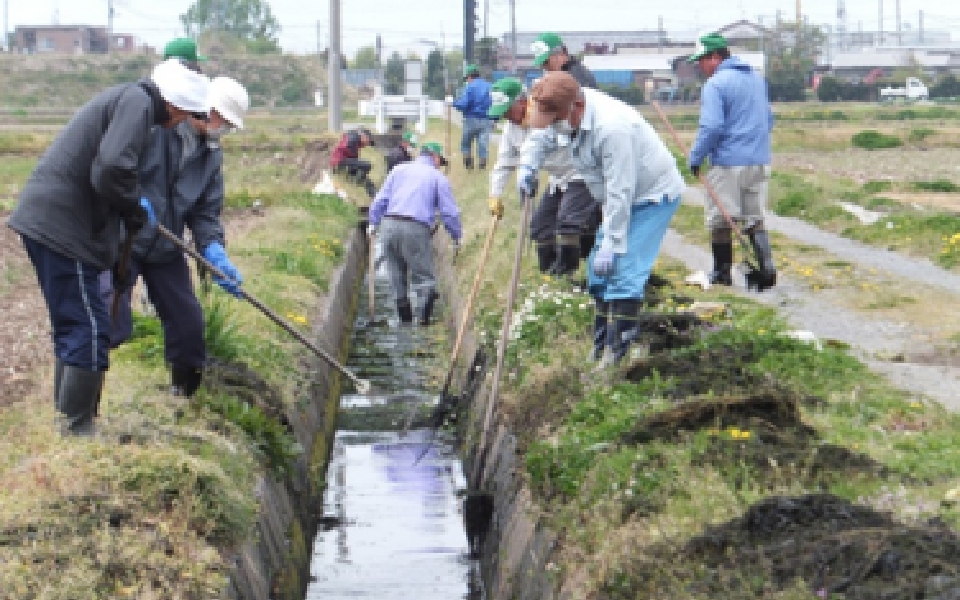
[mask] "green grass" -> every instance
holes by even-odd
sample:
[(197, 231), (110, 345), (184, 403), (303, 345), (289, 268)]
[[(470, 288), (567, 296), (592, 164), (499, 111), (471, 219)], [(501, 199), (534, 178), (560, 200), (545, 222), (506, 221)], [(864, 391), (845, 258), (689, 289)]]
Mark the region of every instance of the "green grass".
[(894, 148), (903, 145), (901, 138), (891, 135), (882, 133), (876, 130), (865, 130), (856, 134), (850, 139), (853, 146), (869, 150)]
[(920, 191), (951, 193), (960, 191), (960, 186), (959, 186), (948, 180), (944, 180), (929, 181), (915, 181), (910, 184), (914, 189)]

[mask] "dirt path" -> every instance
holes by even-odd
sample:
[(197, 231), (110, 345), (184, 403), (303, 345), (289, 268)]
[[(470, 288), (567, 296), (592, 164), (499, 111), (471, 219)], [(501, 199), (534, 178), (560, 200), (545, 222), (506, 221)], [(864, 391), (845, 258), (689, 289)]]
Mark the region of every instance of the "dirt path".
[[(928, 330), (914, 323), (877, 317), (839, 305), (823, 294), (814, 292), (801, 282), (791, 280), (790, 276), (781, 276), (777, 287), (762, 294), (746, 292), (740, 275), (734, 290), (762, 303), (776, 307), (793, 327), (815, 333), (819, 338), (837, 340), (848, 344), (875, 371), (888, 377), (891, 382), (904, 389), (935, 398), (949, 408), (960, 409), (960, 364), (955, 357), (940, 355), (930, 347)], [(937, 267), (928, 261), (905, 257), (894, 252), (872, 248), (820, 230), (804, 222), (770, 215), (768, 223), (771, 229), (803, 243), (818, 247), (847, 261), (901, 278), (936, 287), (947, 292), (944, 302), (954, 303), (953, 294), (960, 295), (960, 277)], [(713, 266), (709, 250), (690, 243), (674, 231), (669, 231), (662, 248), (666, 254), (682, 261), (691, 269), (708, 271)], [(689, 193), (685, 201), (692, 203), (703, 202), (698, 193)], [(863, 282), (860, 278), (850, 281), (851, 286)], [(892, 360), (879, 360), (879, 355)]]
[[(742, 277), (738, 273), (734, 291), (764, 304), (774, 306), (795, 328), (815, 333), (818, 338), (837, 340), (848, 344), (875, 371), (885, 376), (898, 387), (934, 398), (951, 409), (960, 409), (960, 400), (957, 393), (960, 388), (960, 367), (918, 363), (880, 361), (873, 357), (879, 354), (895, 357), (905, 357), (922, 352), (913, 342), (914, 331), (908, 324), (874, 319), (832, 304), (825, 303), (789, 280), (781, 280), (775, 288), (761, 294), (746, 292)], [(712, 259), (708, 251), (686, 242), (680, 234), (670, 231), (664, 241), (663, 250), (666, 254), (683, 262), (692, 270), (710, 271)]]

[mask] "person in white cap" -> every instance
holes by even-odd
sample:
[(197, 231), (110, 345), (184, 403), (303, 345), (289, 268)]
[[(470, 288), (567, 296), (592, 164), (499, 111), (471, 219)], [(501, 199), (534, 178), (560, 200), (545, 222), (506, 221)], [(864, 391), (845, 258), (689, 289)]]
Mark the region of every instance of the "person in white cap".
[[(208, 117), (203, 127), (199, 129), (192, 120), (185, 121), (172, 130), (156, 129), (141, 160), (140, 175), (146, 195), (150, 200), (158, 222), (181, 238), (185, 228), (189, 229), (197, 249), (233, 281), (214, 279), (222, 288), (235, 295), (240, 295), (241, 274), (227, 257), (221, 214), (224, 196), (220, 137), (229, 131), (242, 128), (245, 114), (249, 107), (249, 94), (239, 82), (227, 77), (216, 77), (210, 84)], [(195, 293), (187, 261), (182, 251), (155, 230), (143, 230), (136, 235), (128, 273), (121, 279), (109, 271), (102, 276), (102, 292), (109, 301), (115, 291), (122, 294), (111, 332), (111, 347), (116, 347), (129, 339), (133, 330), (130, 290), (138, 277), (143, 277), (151, 301), (156, 309), (164, 330), (165, 359), (170, 366), (173, 395), (191, 397), (201, 383), (206, 356), (202, 308)]]
[(144, 197), (138, 167), (154, 126), (174, 127), (191, 113), (206, 111), (209, 79), (188, 69), (176, 60), (160, 63), (147, 79), (106, 89), (77, 111), (40, 159), (21, 192), (18, 204), (7, 224), (18, 232), (36, 271), (52, 324), (55, 358), (54, 397), (61, 434), (92, 435), (100, 392), (108, 364), (109, 318), (106, 304), (98, 293), (98, 275), (114, 266), (124, 230), (135, 233), (154, 224), (150, 204)]

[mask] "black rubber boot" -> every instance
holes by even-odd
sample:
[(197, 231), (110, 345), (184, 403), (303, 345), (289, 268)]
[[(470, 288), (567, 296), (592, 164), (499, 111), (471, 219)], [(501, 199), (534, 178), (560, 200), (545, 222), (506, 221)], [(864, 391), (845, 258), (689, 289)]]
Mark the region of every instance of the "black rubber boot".
[(576, 272), (579, 266), (580, 260), (580, 247), (578, 243), (577, 245), (558, 245), (556, 250), (557, 258), (551, 269), (550, 274), (556, 276), (563, 276), (570, 275)]
[(481, 170), (485, 170), (487, 163), (487, 159), (485, 158), (479, 158), (478, 164), (478, 168)]
[(59, 415), (61, 435), (93, 436), (95, 432), (95, 416), (104, 378), (104, 371), (91, 371), (68, 365), (63, 367), (59, 394), (56, 405)]
[(619, 364), (627, 354), (632, 343), (639, 337), (640, 330), (638, 319), (640, 303), (635, 300), (617, 300), (611, 302), (610, 318), (611, 324), (608, 333), (607, 344), (611, 351), (613, 365)]
[(776, 285), (776, 270), (772, 255), (772, 251), (767, 230), (750, 231), (750, 239), (755, 251), (758, 263), (759, 273), (753, 274), (748, 283), (749, 287), (754, 288), (758, 291), (763, 291), (771, 288)]
[(603, 302), (595, 302), (594, 334), (593, 341), (593, 349), (590, 355), (591, 362), (598, 362), (603, 356), (608, 334), (608, 315), (610, 307), (609, 303)]
[(580, 235), (580, 256), (583, 257), (589, 256), (595, 244), (595, 233), (588, 234)]
[(192, 397), (201, 384), (203, 375), (203, 369), (199, 367), (194, 367), (178, 365), (171, 366), (171, 389), (172, 395), (180, 397)]
[(429, 326), (431, 323), (431, 319), (436, 301), (439, 297), (439, 293), (432, 289), (424, 304), (419, 322), (420, 326)]
[(413, 320), (413, 314), (411, 305), (408, 299), (402, 299), (397, 301), (397, 310), (399, 319), (402, 324), (410, 324)]
[(711, 244), (714, 263), (713, 269), (709, 275), (710, 284), (732, 286), (732, 281), (731, 270), (733, 259), (733, 251), (732, 242), (715, 242)]
[(471, 170), (472, 170), (474, 165), (472, 156), (466, 155), (463, 158), (464, 165), (466, 169)]
[(364, 187), (366, 192), (370, 198), (374, 198), (377, 192), (376, 185), (369, 179), (365, 178), (363, 182)]
[(65, 365), (60, 358), (56, 359), (54, 377), (54, 394), (55, 408), (59, 411), (59, 398), (62, 381), (64, 367)]
[(550, 242), (536, 242), (536, 247), (538, 259), (538, 266), (541, 273), (549, 273), (553, 267), (557, 259), (556, 247), (552, 241)]

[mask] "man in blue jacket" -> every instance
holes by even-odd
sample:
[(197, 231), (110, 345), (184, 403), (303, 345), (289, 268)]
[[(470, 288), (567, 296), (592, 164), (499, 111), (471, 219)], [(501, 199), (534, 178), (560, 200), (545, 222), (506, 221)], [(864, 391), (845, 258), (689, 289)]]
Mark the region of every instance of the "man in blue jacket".
[[(701, 112), (697, 137), (691, 150), (688, 163), (694, 174), (698, 175), (704, 159), (710, 157), (710, 169), (706, 174), (707, 181), (714, 189), (729, 215), (749, 236), (757, 256), (759, 270), (757, 286), (761, 291), (776, 285), (776, 273), (769, 238), (764, 226), (764, 215), (771, 169), (771, 132), (773, 121), (765, 80), (748, 65), (730, 54), (726, 40), (716, 32), (700, 37), (697, 52), (687, 60), (698, 63), (707, 80), (702, 89)], [(732, 230), (712, 200), (705, 208), (706, 225), (710, 229), (714, 266), (710, 276), (711, 284), (732, 285), (731, 268), (733, 261)]]
[(487, 114), (491, 104), (491, 84), (481, 77), (479, 69), (476, 65), (467, 65), (465, 72), (465, 78), (468, 82), (461, 97), (451, 105), (463, 114), (463, 119), (461, 149), (463, 155), (464, 165), (467, 169), (472, 169), (474, 164), (472, 154), (472, 141), (476, 139), (479, 169), (485, 169), (487, 161), (487, 149), (490, 132), (493, 122), (488, 118)]

